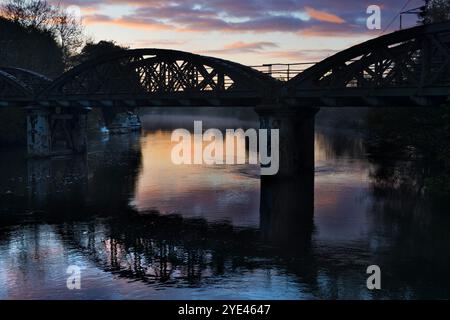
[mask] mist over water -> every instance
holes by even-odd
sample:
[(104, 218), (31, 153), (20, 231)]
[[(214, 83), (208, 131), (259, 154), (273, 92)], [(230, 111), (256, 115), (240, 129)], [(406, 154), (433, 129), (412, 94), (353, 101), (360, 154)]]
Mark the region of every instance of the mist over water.
[[(258, 122), (208, 116), (172, 116), (152, 114), (143, 117), (143, 133), (91, 138), (88, 157), (60, 158), (49, 160), (26, 160), (24, 150), (2, 151), (0, 164), (0, 299), (13, 299), (298, 299), (349, 298), (355, 299), (415, 298), (450, 298), (448, 276), (450, 240), (446, 231), (450, 224), (446, 210), (429, 201), (420, 200), (416, 195), (398, 194), (384, 186), (377, 175), (381, 165), (368, 159), (362, 137), (357, 134), (322, 128), (316, 130), (315, 179), (314, 196), (314, 227), (310, 234), (298, 234), (298, 238), (282, 244), (263, 237), (260, 228), (260, 188), (259, 167), (250, 165), (220, 166), (175, 166), (170, 160), (171, 130), (177, 128), (192, 130), (193, 120), (203, 120), (204, 128), (240, 128), (258, 127)], [(382, 291), (370, 292), (366, 287), (366, 268), (373, 264), (380, 265), (382, 272)], [(68, 290), (66, 286), (68, 265), (81, 266), (81, 290)]]

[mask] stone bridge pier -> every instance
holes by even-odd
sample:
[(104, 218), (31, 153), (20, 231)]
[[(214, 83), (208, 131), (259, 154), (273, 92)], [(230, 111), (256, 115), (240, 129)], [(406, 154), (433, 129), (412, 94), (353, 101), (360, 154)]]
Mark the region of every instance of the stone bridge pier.
[(311, 237), (313, 226), (314, 204), (314, 148), (314, 138), (315, 116), (319, 110), (318, 108), (287, 107), (286, 106), (260, 106), (255, 110), (259, 114), (261, 129), (279, 129), (279, 172), (275, 175), (261, 175), (260, 227), (263, 233), (268, 239), (290, 243), (307, 244)]
[(87, 114), (90, 110), (90, 108), (75, 109), (55, 107), (32, 107), (27, 108), (27, 141), (28, 155), (31, 157), (45, 157), (70, 154), (80, 154), (87, 152)]

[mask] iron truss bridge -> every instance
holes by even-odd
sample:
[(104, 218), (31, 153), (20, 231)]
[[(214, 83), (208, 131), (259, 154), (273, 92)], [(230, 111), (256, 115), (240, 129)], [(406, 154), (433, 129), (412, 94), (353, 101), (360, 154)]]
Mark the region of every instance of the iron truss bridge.
[(173, 50), (151, 49), (126, 50), (94, 59), (81, 64), (53, 80), (31, 71), (9, 67), (0, 68), (0, 106), (83, 107), (103, 107), (222, 106), (245, 106), (252, 107), (268, 104), (278, 104), (300, 107), (320, 107), (435, 106), (445, 102), (450, 93), (450, 21), (402, 30), (365, 42), (343, 51), (309, 67), (301, 64), (275, 66), (267, 65), (258, 69), (221, 59)]

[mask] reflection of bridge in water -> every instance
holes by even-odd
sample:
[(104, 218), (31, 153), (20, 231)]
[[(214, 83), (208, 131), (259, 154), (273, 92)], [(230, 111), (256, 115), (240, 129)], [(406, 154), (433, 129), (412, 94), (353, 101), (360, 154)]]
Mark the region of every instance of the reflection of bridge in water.
[(87, 149), (86, 120), (90, 108), (124, 108), (185, 106), (190, 107), (253, 107), (260, 116), (262, 128), (280, 129), (280, 170), (276, 176), (261, 177), (261, 227), (270, 226), (271, 233), (288, 235), (300, 227), (308, 229), (312, 228), (314, 172), (314, 118), (320, 107), (433, 107), (445, 102), (450, 93), (450, 22), (403, 30), (371, 40), (343, 51), (307, 69), (285, 83), (252, 68), (229, 61), (172, 50), (146, 49), (128, 50), (97, 58), (79, 65), (53, 81), (22, 69), (6, 68), (0, 69), (0, 105), (7, 106), (26, 107), (28, 111), (28, 152), (35, 156), (48, 156), (59, 153), (61, 149), (82, 154)]
[[(149, 283), (162, 283), (172, 282), (179, 285), (197, 284), (211, 276), (223, 274), (232, 269), (247, 268), (252, 270), (252, 264), (259, 268), (264, 268), (264, 259), (270, 266), (275, 255), (285, 258), (302, 255), (308, 257), (309, 247), (299, 243), (288, 247), (284, 251), (280, 251), (280, 247), (271, 247), (267, 244), (263, 244), (256, 230), (248, 229), (234, 229), (230, 224), (211, 224), (201, 219), (184, 219), (180, 216), (163, 216), (148, 214), (138, 216), (131, 213), (125, 220), (112, 219), (103, 222), (95, 221), (82, 226), (68, 224), (57, 229), (58, 233), (80, 252), (84, 254), (101, 269), (122, 277), (134, 279)], [(123, 228), (124, 223), (128, 225), (128, 229)]]

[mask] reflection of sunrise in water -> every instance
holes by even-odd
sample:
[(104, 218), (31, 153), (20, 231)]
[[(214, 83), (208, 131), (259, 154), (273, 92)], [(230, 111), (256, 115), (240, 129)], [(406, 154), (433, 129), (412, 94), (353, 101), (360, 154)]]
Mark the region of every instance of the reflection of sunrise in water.
[(163, 214), (177, 213), (186, 216), (194, 216), (205, 217), (211, 220), (231, 220), (234, 225), (259, 226), (259, 166), (255, 165), (174, 165), (171, 160), (171, 151), (176, 142), (171, 142), (171, 131), (147, 132), (141, 143), (142, 149), (142, 167), (137, 181), (135, 197), (133, 203), (139, 211), (148, 210), (156, 210)]
[[(142, 162), (136, 185), (136, 189), (132, 203), (140, 212), (152, 210), (165, 214), (180, 214), (186, 217), (202, 217), (210, 221), (229, 220), (236, 226), (259, 226), (260, 185), (258, 165), (174, 165), (171, 160), (171, 150), (178, 143), (171, 141), (172, 129), (148, 130), (141, 140)], [(367, 211), (368, 201), (362, 196), (368, 192), (370, 167), (362, 156), (364, 151), (361, 140), (356, 138), (345, 142), (346, 148), (338, 149), (342, 143), (337, 136), (331, 140), (325, 134), (317, 133), (315, 139), (316, 178), (315, 189), (315, 219), (317, 230), (316, 236), (337, 239), (359, 237), (366, 232), (366, 217), (363, 213)], [(344, 216), (336, 215), (336, 208), (348, 213)], [(211, 142), (203, 142), (203, 151), (206, 146)], [(349, 210), (355, 206), (359, 206), (359, 210)], [(212, 127), (204, 125), (204, 130)], [(183, 127), (190, 125), (188, 120)], [(192, 134), (192, 146), (195, 138)], [(334, 228), (337, 224), (342, 227)]]

